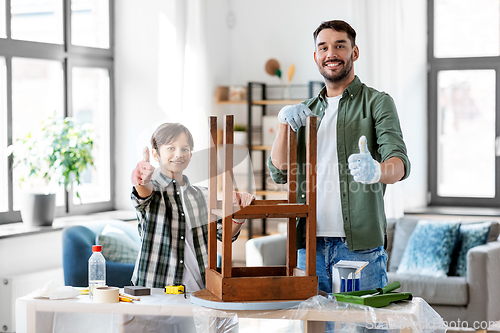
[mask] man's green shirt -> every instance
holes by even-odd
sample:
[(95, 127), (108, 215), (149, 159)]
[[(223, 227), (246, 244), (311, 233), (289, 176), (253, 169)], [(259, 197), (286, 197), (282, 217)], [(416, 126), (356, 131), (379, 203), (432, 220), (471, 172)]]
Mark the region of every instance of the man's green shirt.
[[(351, 154), (359, 153), (358, 141), (362, 134), (366, 136), (369, 151), (374, 159), (380, 162), (384, 162), (392, 157), (398, 157), (403, 161), (405, 168), (405, 173), (402, 179), (408, 178), (410, 171), (410, 163), (403, 138), (395, 105), (391, 97), (387, 94), (366, 86), (356, 76), (352, 83), (344, 90), (338, 106), (337, 131), (337, 147), (342, 214), (345, 234), (349, 250), (361, 250), (374, 248), (383, 245), (386, 234), (386, 222), (383, 197), (387, 186), (382, 183), (369, 184), (365, 185), (355, 181), (349, 172), (347, 159)], [(297, 179), (298, 183), (297, 202), (306, 203), (305, 182), (306, 142), (305, 127), (300, 127), (297, 133), (297, 156), (298, 170)], [(327, 106), (325, 87), (319, 95), (303, 102), (319, 118), (318, 129)], [(268, 165), (272, 179), (279, 184), (287, 183), (287, 170), (281, 170), (273, 165), (269, 156)], [(300, 218), (297, 225), (297, 248), (303, 248), (305, 244), (305, 218)]]

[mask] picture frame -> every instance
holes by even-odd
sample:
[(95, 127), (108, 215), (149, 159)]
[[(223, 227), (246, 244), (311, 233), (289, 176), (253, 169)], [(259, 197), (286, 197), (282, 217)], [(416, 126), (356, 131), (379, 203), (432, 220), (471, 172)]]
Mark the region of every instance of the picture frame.
[(279, 125), (279, 121), (277, 115), (266, 115), (262, 117), (262, 145), (265, 146), (272, 146), (276, 136), (278, 129)]

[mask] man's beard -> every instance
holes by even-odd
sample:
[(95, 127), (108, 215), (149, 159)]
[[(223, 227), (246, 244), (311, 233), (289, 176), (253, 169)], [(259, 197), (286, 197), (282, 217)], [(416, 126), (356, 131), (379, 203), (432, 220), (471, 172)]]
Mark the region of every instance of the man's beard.
[(352, 54), (350, 58), (346, 63), (342, 62), (343, 68), (339, 73), (335, 74), (333, 74), (329, 71), (325, 70), (323, 66), (319, 67), (319, 71), (322, 76), (328, 81), (335, 83), (342, 81), (345, 77), (347, 77), (352, 70), (353, 66), (353, 58)]

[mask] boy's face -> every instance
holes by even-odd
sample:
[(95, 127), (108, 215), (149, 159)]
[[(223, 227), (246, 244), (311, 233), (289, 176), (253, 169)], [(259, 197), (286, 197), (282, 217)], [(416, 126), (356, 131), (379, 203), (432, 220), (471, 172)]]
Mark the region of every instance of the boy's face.
[(159, 162), (161, 171), (164, 175), (173, 179), (181, 179), (183, 170), (187, 167), (191, 159), (192, 153), (185, 133), (181, 133), (175, 141), (163, 145), (159, 147), (159, 152), (153, 149), (152, 154), (155, 160)]

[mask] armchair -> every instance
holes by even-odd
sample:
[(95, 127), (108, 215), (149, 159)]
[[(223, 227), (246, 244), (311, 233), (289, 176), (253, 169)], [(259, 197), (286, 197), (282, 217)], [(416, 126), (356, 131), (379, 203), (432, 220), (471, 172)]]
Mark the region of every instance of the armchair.
[[(78, 225), (66, 227), (62, 232), (63, 250), (63, 266), (65, 285), (80, 287), (84, 287), (88, 286), (88, 260), (92, 253), (92, 245), (96, 245), (96, 236), (101, 233), (105, 226), (108, 225), (122, 230), (134, 240), (139, 248), (140, 244), (140, 238), (136, 227), (128, 223), (117, 220), (103, 220), (94, 222), (84, 225)], [(106, 260), (106, 283), (110, 286), (123, 287), (131, 284), (131, 279), (135, 263), (120, 263)]]

